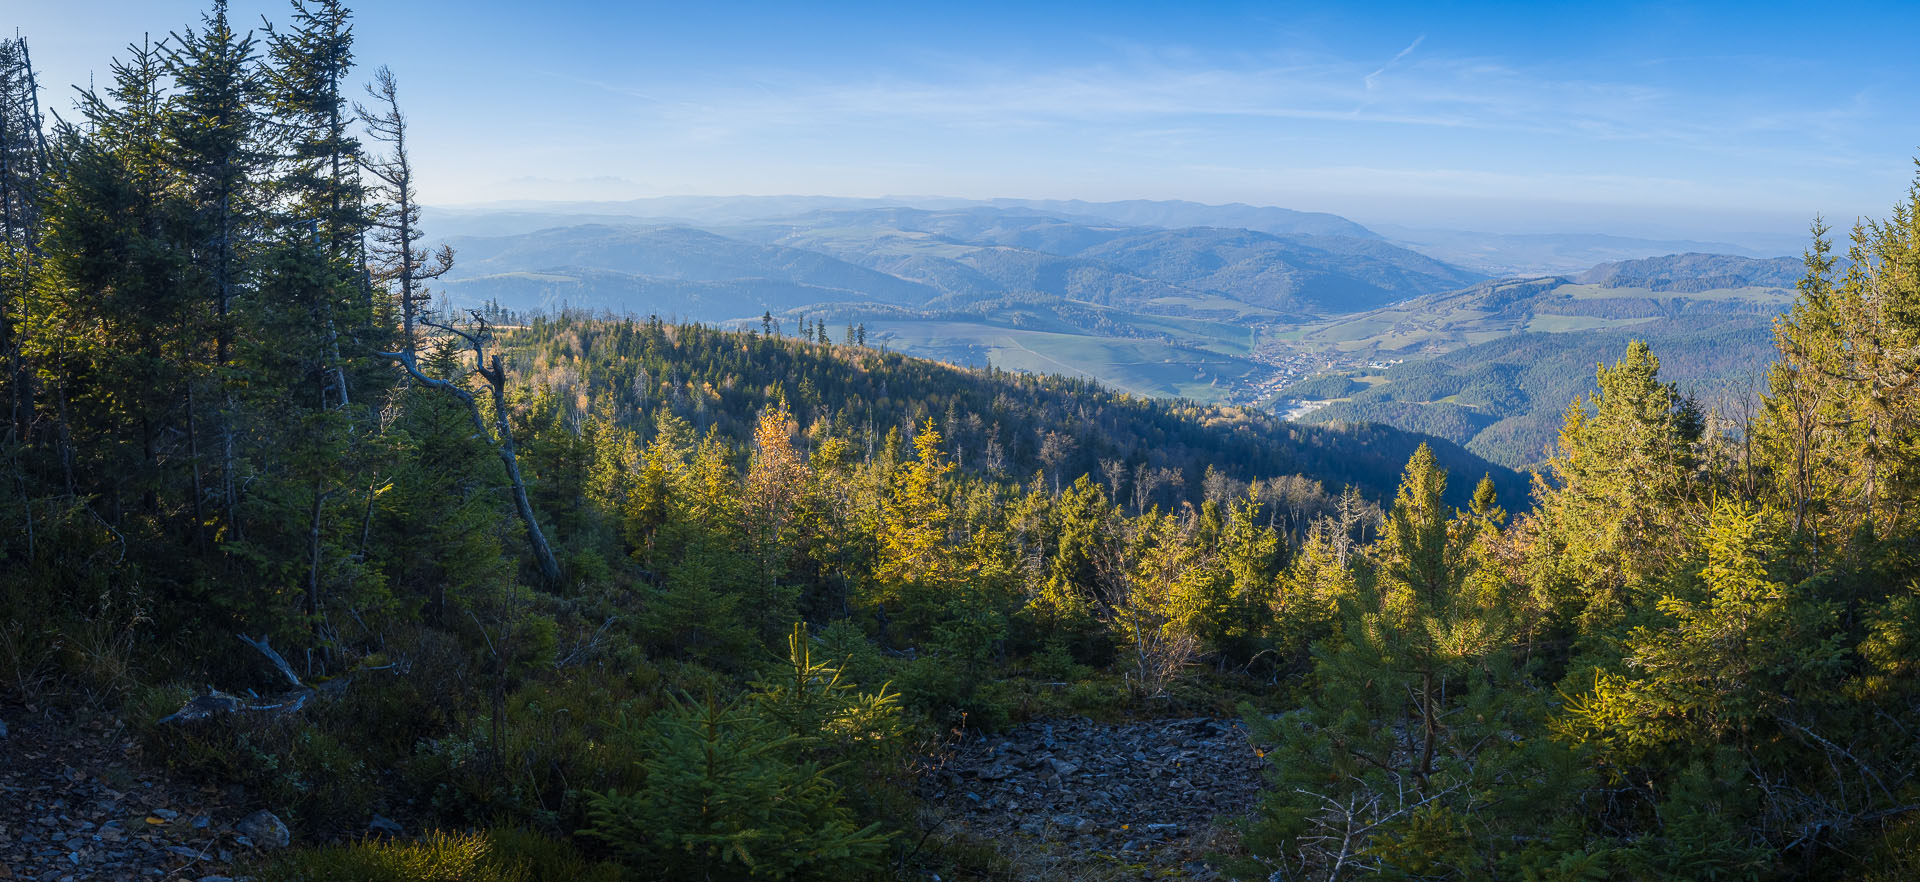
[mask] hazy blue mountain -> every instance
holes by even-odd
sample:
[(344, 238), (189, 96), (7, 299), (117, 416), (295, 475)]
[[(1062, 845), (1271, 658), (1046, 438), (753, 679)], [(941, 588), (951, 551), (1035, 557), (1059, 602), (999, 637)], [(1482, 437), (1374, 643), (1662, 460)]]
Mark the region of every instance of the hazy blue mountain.
[(1118, 266), (1143, 276), (1228, 296), (1240, 301), (1276, 309), (1334, 314), (1361, 311), (1403, 299), (1468, 285), (1484, 277), (1380, 240), (1335, 236), (1287, 238), (1246, 230), (1211, 228), (1190, 228), (1142, 233), (1118, 238), (1080, 252), (1079, 256)]
[[(450, 240), (458, 255), (456, 279), (467, 279), (511, 273), (596, 270), (675, 280), (716, 282), (737, 279), (764, 279), (860, 293), (864, 299), (898, 303), (922, 303), (941, 294), (933, 288), (842, 261), (819, 252), (744, 241), (684, 227), (643, 228), (591, 225), (544, 230), (519, 236), (458, 238)], [(635, 303), (636, 310), (648, 311), (645, 303)]]
[(721, 227), (726, 234), (807, 248), (818, 248), (867, 254), (876, 250), (869, 240), (894, 240), (888, 244), (910, 247), (961, 243), (967, 246), (1002, 246), (1071, 257), (1099, 244), (1140, 232), (1140, 227), (1064, 219), (1025, 209), (983, 208), (975, 207), (946, 209), (896, 208), (821, 211), (744, 227)]
[(1077, 200), (1027, 200), (997, 199), (990, 202), (992, 206), (1022, 208), (1071, 217), (1096, 218), (1124, 225), (1170, 228), (1193, 227), (1228, 227), (1288, 236), (1343, 236), (1357, 238), (1380, 238), (1373, 230), (1339, 215), (1237, 203), (1217, 205), (1171, 200), (1133, 200), (1109, 202), (1088, 202)]
[(1683, 253), (1711, 253), (1763, 258), (1798, 252), (1800, 245), (1786, 237), (1753, 234), (1744, 242), (1722, 242), (1596, 234), (1551, 233), (1505, 234), (1460, 230), (1440, 230), (1376, 224), (1375, 229), (1392, 241), (1442, 260), (1497, 276), (1510, 276), (1578, 273), (1601, 263)]
[(1133, 200), (1110, 202), (1004, 199), (986, 200), (904, 196), (869, 198), (806, 196), (676, 196), (600, 202), (509, 201), (473, 206), (428, 207), (429, 226), (440, 235), (509, 235), (549, 227), (595, 222), (728, 226), (787, 220), (817, 213), (897, 208), (938, 211), (978, 209), (991, 213), (1050, 216), (1083, 224), (1172, 228), (1194, 226), (1235, 227), (1288, 236), (1319, 235), (1379, 238), (1371, 229), (1338, 215), (1245, 204), (1213, 205), (1182, 201)]
[[(1019, 294), (1043, 294), (1099, 304), (1188, 313), (1213, 296), (1094, 261), (1062, 254), (1135, 232), (1138, 228), (1093, 228), (1043, 216), (977, 207), (947, 211), (895, 208), (848, 212), (821, 212), (773, 224), (719, 229), (739, 239), (822, 253), (850, 263), (941, 290), (941, 307)], [(1234, 315), (1238, 308), (1230, 304), (1219, 310)]]
[[(501, 236), (453, 238), (459, 259), (453, 292), (466, 299), (495, 299), (516, 309), (557, 300), (646, 313), (672, 307), (685, 317), (711, 320), (722, 303), (730, 318), (804, 306), (798, 301), (816, 288), (836, 301), (928, 306), (942, 309), (1011, 296), (1042, 295), (1144, 313), (1263, 323), (1353, 312), (1468, 284), (1481, 277), (1374, 237), (1338, 235), (1281, 236), (1252, 230), (1211, 227), (1173, 229), (1066, 219), (1026, 207), (966, 206), (939, 210), (893, 206), (845, 208), (851, 200), (781, 199), (710, 201), (721, 208), (680, 201), (647, 201), (652, 209), (746, 213), (834, 205), (774, 221), (698, 228), (627, 223), (593, 223)], [(503, 226), (546, 219), (545, 213), (510, 214)], [(662, 285), (667, 281), (716, 283), (699, 288)], [(1346, 229), (1323, 219), (1309, 219), (1322, 228)], [(1147, 204), (1114, 203), (1141, 212)]]
[(1298, 313), (1347, 312), (1463, 285), (1482, 277), (1378, 239), (1346, 236), (1280, 236), (1248, 230), (1206, 227), (1175, 230), (1113, 224), (1074, 222), (1024, 209), (969, 208), (938, 210), (899, 208), (820, 212), (778, 223), (726, 230), (730, 235), (830, 253), (844, 260), (945, 288), (951, 296), (968, 297), (1032, 291), (1105, 304), (1176, 314), (1230, 315), (1254, 309)]

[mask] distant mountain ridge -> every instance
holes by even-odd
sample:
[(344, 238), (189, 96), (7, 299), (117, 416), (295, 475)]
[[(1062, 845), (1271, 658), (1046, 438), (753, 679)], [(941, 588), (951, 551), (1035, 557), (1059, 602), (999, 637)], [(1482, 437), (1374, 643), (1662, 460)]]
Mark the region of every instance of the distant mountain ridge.
[[(983, 209), (1047, 215), (1073, 221), (1168, 228), (1210, 226), (1247, 229), (1279, 235), (1331, 235), (1358, 238), (1381, 238), (1375, 231), (1339, 215), (1241, 203), (1214, 205), (1178, 200), (1130, 200), (1103, 202), (1001, 198), (984, 200), (937, 197), (717, 196), (671, 196), (607, 202), (554, 202), (517, 200), (483, 205), (428, 207), (433, 229), (442, 235), (501, 234), (530, 231), (545, 226), (565, 226), (589, 217), (606, 222), (641, 222), (695, 226), (739, 225), (796, 218), (813, 213), (903, 208), (936, 211)], [(475, 223), (490, 224), (483, 229), (473, 229)]]
[(1791, 289), (1805, 273), (1804, 261), (1792, 258), (1757, 259), (1725, 254), (1686, 253), (1632, 260), (1603, 263), (1572, 278), (1574, 283), (1599, 285), (1610, 288), (1642, 288), (1657, 292), (1696, 293), (1712, 290), (1754, 287)]
[[(740, 284), (733, 297), (713, 286), (697, 300), (677, 299), (681, 306), (699, 305), (686, 319), (716, 321), (752, 315), (790, 303), (801, 286), (831, 290), (831, 300), (948, 307), (983, 299), (1038, 294), (1151, 313), (1239, 318), (1348, 313), (1477, 281), (1480, 276), (1373, 237), (1326, 235), (1285, 236), (1245, 229), (1198, 227), (1176, 229), (1069, 220), (1020, 208), (917, 209), (894, 207), (818, 210), (779, 221), (707, 228), (598, 222), (501, 236), (451, 238), (461, 259), (447, 289), (467, 300), (495, 300), (517, 310), (555, 301), (592, 302), (643, 313), (657, 310), (644, 293), (662, 288), (640, 280)], [(766, 282), (787, 284), (775, 301), (755, 300), (770, 292)], [(595, 290), (562, 290), (592, 278)], [(634, 296), (621, 304), (622, 288)]]
[(1130, 200), (1110, 202), (1089, 202), (1078, 200), (1021, 200), (989, 199), (989, 205), (1022, 207), (1059, 215), (1089, 217), (1135, 226), (1154, 226), (1168, 228), (1197, 227), (1217, 227), (1243, 229), (1283, 236), (1341, 236), (1366, 239), (1380, 239), (1379, 234), (1361, 224), (1335, 214), (1238, 203), (1214, 205), (1178, 200)]
[[(1643, 249), (1669, 242), (1600, 236), (1505, 237), (1486, 246), (1495, 254), (1519, 241), (1562, 260), (1584, 248), (1612, 255), (1637, 254), (1551, 274), (1488, 275), (1417, 251), (1340, 216), (1267, 207), (1167, 201), (940, 200), (744, 197), (655, 199), (621, 203), (525, 204), (503, 212), (455, 212), (430, 218), (431, 227), (486, 232), (452, 238), (459, 264), (436, 288), (450, 305), (496, 302), (515, 311), (556, 311), (564, 307), (742, 327), (770, 312), (787, 329), (824, 327), (837, 338), (862, 325), (875, 345), (964, 364), (1088, 377), (1135, 394), (1241, 404), (1318, 396), (1283, 388), (1318, 371), (1458, 356), (1432, 376), (1406, 369), (1347, 393), (1312, 419), (1373, 420), (1448, 437), (1509, 464), (1528, 463), (1551, 427), (1560, 393), (1583, 381), (1584, 363), (1623, 335), (1656, 334), (1681, 351), (1689, 332), (1729, 350), (1720, 363), (1745, 364), (1764, 344), (1768, 318), (1790, 300), (1800, 261), (1683, 249), (1656, 256)], [(1522, 353), (1539, 365), (1480, 378), (1474, 366), (1489, 359), (1516, 365)], [(1460, 398), (1429, 394), (1442, 377), (1475, 393)], [(1490, 393), (1506, 382), (1514, 394)]]
[(1461, 230), (1438, 230), (1379, 224), (1372, 227), (1389, 240), (1448, 262), (1494, 276), (1571, 275), (1583, 272), (1598, 264), (1645, 258), (1663, 254), (1706, 253), (1761, 258), (1797, 253), (1801, 245), (1797, 238), (1751, 233), (1740, 242), (1641, 237), (1591, 233), (1496, 233)]

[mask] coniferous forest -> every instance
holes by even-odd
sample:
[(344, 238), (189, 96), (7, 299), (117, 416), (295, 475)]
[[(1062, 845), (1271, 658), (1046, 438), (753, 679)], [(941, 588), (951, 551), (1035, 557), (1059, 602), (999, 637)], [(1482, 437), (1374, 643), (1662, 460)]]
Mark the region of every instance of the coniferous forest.
[[(756, 879), (1029, 879), (1014, 848), (943, 827), (923, 785), (944, 750), (1030, 720), (1204, 718), (1243, 721), (1258, 804), (1221, 807), (1229, 835), (1207, 870), (1252, 879), (1643, 880), (1920, 878), (1920, 191), (1838, 239), (1816, 226), (1762, 395), (1738, 420), (1702, 408), (1660, 375), (1659, 353), (1635, 342), (1599, 368), (1539, 472), (1518, 475), (1445, 442), (1371, 425), (1298, 426), (1246, 409), (1122, 396), (1084, 381), (949, 366), (881, 351), (852, 327), (724, 329), (643, 317), (447, 309), (433, 287), (458, 258), (424, 230), (416, 192), (435, 160), (410, 152), (404, 74), (355, 58), (351, 12), (337, 0), (295, 0), (279, 22), (250, 31), (220, 3), (175, 33), (131, 44), (71, 110), (41, 108), (26, 38), (0, 42), (0, 469), (0, 709), (57, 705), (118, 720), (146, 764), (283, 819), (293, 847), (244, 849), (235, 871), (261, 880)], [(1125, 861), (1060, 877), (1141, 878)], [(409, 833), (366, 837), (370, 816)]]

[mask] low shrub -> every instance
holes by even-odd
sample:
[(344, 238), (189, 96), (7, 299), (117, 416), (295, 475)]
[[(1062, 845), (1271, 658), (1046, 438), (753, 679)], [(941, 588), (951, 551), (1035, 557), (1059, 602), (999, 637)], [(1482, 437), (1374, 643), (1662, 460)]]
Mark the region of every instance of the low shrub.
[(567, 882), (620, 882), (619, 866), (587, 859), (569, 843), (517, 828), (481, 833), (432, 833), (416, 841), (365, 841), (285, 852), (249, 869), (256, 882), (544, 882), (551, 879)]
[(836, 786), (818, 764), (792, 757), (799, 742), (742, 702), (723, 703), (710, 698), (702, 703), (687, 702), (657, 715), (638, 736), (645, 784), (630, 793), (592, 794), (590, 805), (591, 826), (585, 833), (604, 842), (646, 878), (724, 880), (774, 879), (845, 879), (877, 871), (890, 841), (877, 823), (861, 827)]

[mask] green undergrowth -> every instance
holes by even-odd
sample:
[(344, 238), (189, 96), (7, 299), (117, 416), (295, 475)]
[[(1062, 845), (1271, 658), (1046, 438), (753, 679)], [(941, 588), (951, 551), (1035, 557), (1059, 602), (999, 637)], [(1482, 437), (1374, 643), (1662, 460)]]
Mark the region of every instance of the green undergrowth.
[(623, 877), (619, 865), (587, 858), (567, 842), (523, 829), (499, 829), (483, 833), (436, 832), (413, 841), (365, 840), (285, 852), (244, 870), (258, 882), (547, 882), (619, 882)]

